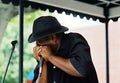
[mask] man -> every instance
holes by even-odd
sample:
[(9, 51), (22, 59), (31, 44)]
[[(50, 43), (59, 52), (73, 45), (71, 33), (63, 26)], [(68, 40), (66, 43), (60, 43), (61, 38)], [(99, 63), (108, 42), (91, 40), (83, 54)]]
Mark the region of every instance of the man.
[[(36, 45), (33, 49), (34, 56), (38, 63), (34, 71), (35, 76), (34, 77), (33, 83), (98, 83), (98, 81), (96, 73), (94, 66), (92, 62), (89, 45), (82, 35), (81, 35), (77, 33), (69, 33), (65, 34), (64, 32), (68, 30), (69, 29), (61, 25), (55, 17), (49, 16), (42, 16), (44, 17), (40, 17), (35, 20), (33, 26), (33, 31), (28, 40), (30, 43), (36, 41)], [(42, 70), (42, 74), (40, 76), (39, 73), (39, 62), (41, 57), (45, 58), (44, 59)]]

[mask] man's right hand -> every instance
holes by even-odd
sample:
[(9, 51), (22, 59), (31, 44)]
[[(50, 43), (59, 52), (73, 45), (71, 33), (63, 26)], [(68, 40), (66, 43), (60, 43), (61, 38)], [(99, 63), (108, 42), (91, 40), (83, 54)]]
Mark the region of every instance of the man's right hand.
[(39, 46), (35, 46), (33, 49), (34, 58), (38, 61), (40, 61), (40, 52), (41, 50)]

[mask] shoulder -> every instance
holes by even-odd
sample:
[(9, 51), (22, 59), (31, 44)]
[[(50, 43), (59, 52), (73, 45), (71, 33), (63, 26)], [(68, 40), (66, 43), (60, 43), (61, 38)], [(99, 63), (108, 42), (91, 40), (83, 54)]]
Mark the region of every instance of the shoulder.
[(68, 35), (67, 39), (69, 40), (70, 43), (71, 41), (71, 45), (81, 44), (89, 47), (89, 45), (86, 39), (85, 40), (85, 36), (84, 38), (80, 33), (75, 33), (71, 32), (65, 35)]
[(79, 33), (75, 33), (71, 32), (67, 34), (68, 36), (71, 40), (79, 41), (83, 41), (87, 42), (88, 41), (84, 38), (86, 37), (84, 37)]

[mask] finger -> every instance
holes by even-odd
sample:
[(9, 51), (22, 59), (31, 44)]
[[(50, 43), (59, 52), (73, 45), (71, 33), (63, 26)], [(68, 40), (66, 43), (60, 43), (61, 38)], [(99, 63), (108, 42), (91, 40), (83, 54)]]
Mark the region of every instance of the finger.
[(39, 61), (40, 59), (40, 48), (38, 47), (34, 47), (33, 50), (34, 58)]
[(32, 49), (35, 51), (40, 52), (42, 48), (40, 47), (42, 46), (36, 46)]

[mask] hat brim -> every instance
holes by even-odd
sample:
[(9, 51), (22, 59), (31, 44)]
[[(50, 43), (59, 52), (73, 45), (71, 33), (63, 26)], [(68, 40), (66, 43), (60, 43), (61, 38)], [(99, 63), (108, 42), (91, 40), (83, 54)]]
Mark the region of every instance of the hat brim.
[(61, 30), (60, 30), (56, 32), (51, 33), (44, 35), (36, 37), (32, 36), (34, 35), (32, 34), (31, 33), (28, 39), (28, 42), (31, 43), (37, 40), (43, 39), (44, 38), (52, 34), (62, 33), (63, 32), (68, 31), (68, 28), (64, 26), (60, 26), (62, 27)]

